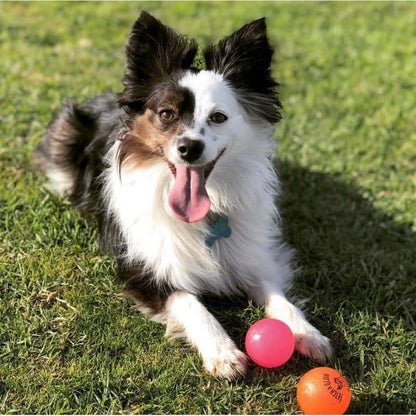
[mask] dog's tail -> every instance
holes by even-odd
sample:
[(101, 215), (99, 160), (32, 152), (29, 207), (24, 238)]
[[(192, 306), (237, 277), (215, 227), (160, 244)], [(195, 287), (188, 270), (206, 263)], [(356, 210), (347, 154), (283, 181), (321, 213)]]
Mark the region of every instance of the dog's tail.
[(69, 196), (73, 193), (75, 181), (86, 162), (84, 154), (85, 144), (87, 140), (93, 121), (79, 112), (76, 107), (71, 103), (67, 103), (62, 108), (60, 112), (56, 115), (47, 128), (43, 142), (40, 143), (35, 152), (34, 158), (34, 162), (40, 165), (46, 172), (50, 181), (49, 188), (63, 196)]
[(87, 177), (87, 172), (89, 161), (85, 149), (91, 141), (93, 137), (95, 128), (95, 120), (72, 103), (68, 103), (64, 104), (60, 112), (53, 118), (46, 131), (44, 139), (37, 148), (34, 155), (34, 162), (42, 167), (45, 171), (49, 180), (48, 187), (51, 191), (57, 192), (61, 196), (68, 197), (71, 203), (83, 213), (87, 213), (90, 209), (88, 201), (91, 199), (87, 193), (90, 184), (84, 184), (84, 186), (80, 186)]
[(49, 180), (48, 188), (67, 198), (83, 215), (94, 214), (97, 209), (99, 187), (97, 179), (102, 171), (104, 155), (109, 143), (109, 135), (118, 120), (118, 111), (117, 98), (115, 94), (104, 94), (78, 106), (69, 102), (64, 104), (60, 112), (53, 118), (46, 131), (44, 139), (37, 148), (34, 155), (34, 162), (39, 165), (45, 170)]

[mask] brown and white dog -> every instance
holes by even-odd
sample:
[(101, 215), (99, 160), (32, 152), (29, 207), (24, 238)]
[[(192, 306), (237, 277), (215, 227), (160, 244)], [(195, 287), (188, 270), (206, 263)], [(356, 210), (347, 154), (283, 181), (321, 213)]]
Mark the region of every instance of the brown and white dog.
[(179, 35), (146, 12), (142, 12), (133, 27), (126, 47), (127, 65), (123, 80), (124, 90), (119, 94), (104, 94), (79, 105), (67, 104), (49, 125), (45, 138), (38, 148), (37, 159), (47, 172), (52, 188), (66, 196), (83, 215), (96, 215), (99, 223), (101, 244), (117, 261), (119, 278), (126, 282), (126, 292), (137, 304), (139, 309), (156, 321), (167, 325), (167, 335), (184, 337), (199, 351), (207, 371), (214, 375), (231, 379), (246, 372), (247, 359), (199, 299), (202, 294), (228, 295), (243, 293), (260, 305), (265, 305), (266, 316), (283, 320), (293, 331), (298, 352), (321, 361), (331, 353), (330, 341), (309, 323), (300, 309), (288, 301), (285, 295), (292, 282), (291, 251), (281, 240), (278, 211), (275, 204), (279, 183), (270, 157), (274, 150), (272, 137), (273, 127), (280, 119), (280, 105), (270, 67), (273, 52), (267, 38), (265, 19), (255, 20), (219, 42), (203, 49), (206, 70), (199, 70), (193, 66), (198, 44)]

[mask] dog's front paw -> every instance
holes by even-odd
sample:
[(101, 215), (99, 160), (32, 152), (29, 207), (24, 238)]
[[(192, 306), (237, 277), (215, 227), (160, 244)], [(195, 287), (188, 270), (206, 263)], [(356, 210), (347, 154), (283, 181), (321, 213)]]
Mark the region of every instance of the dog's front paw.
[(229, 380), (233, 380), (246, 375), (247, 371), (248, 361), (247, 356), (234, 345), (225, 346), (218, 350), (216, 354), (210, 357), (204, 357), (204, 367), (209, 373), (215, 377), (228, 379)]
[(314, 329), (314, 330), (301, 333), (294, 334), (295, 340), (295, 347), (297, 351), (301, 354), (309, 357), (317, 361), (322, 362), (331, 357), (332, 353), (332, 348), (329, 339), (321, 334), (318, 330)]

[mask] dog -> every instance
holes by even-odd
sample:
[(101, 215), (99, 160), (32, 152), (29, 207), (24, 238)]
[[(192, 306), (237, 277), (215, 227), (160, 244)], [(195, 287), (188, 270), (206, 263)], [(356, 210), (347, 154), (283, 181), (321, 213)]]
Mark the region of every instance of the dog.
[(292, 249), (282, 241), (280, 220), (275, 201), (279, 191), (279, 182), (270, 156), (274, 153), (273, 128), (281, 118), (281, 106), (271, 69), (273, 50), (269, 42), (265, 18), (252, 21), (217, 43), (206, 46), (202, 52), (206, 69), (199, 69), (193, 64), (199, 48), (195, 41), (180, 35), (143, 10), (134, 24), (126, 45), (126, 66), (121, 94), (106, 93), (78, 105), (67, 103), (48, 125), (43, 142), (37, 148), (36, 159), (48, 176), (51, 188), (67, 198), (84, 215), (97, 217), (101, 245), (117, 262), (117, 275), (125, 284), (125, 295), (134, 300), (138, 308), (153, 320), (165, 324), (167, 337), (183, 337), (198, 350), (206, 370), (214, 376), (231, 380), (247, 373), (248, 359), (200, 300), (207, 294), (226, 296), (243, 293), (256, 304), (265, 307), (266, 316), (284, 321), (293, 331), (297, 351), (316, 360), (323, 360), (331, 355), (330, 341), (307, 321), (301, 309), (290, 302), (286, 296), (293, 280)]

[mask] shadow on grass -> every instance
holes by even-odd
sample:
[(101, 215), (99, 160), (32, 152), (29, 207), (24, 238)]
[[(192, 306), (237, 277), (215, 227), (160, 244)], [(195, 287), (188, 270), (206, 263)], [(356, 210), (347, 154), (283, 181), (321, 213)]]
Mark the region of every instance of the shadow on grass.
[(278, 167), (283, 189), (280, 205), (284, 221), (284, 232), (286, 240), (296, 249), (298, 262), (303, 269), (297, 281), (301, 289), (296, 294), (317, 301), (335, 311), (341, 306), (347, 310), (367, 310), (385, 315), (400, 317), (410, 326), (415, 324), (412, 303), (414, 302), (416, 266), (413, 258), (416, 251), (416, 235), (409, 225), (397, 223), (389, 216), (375, 209), (372, 203), (362, 197), (361, 192), (341, 180), (322, 173), (314, 172), (280, 161)]
[[(410, 332), (415, 325), (414, 299), (416, 290), (414, 277), (416, 273), (415, 255), (416, 251), (416, 235), (409, 225), (397, 223), (391, 217), (376, 209), (370, 201), (364, 198), (359, 190), (340, 179), (299, 167), (285, 161), (279, 161), (277, 165), (283, 188), (280, 204), (283, 221), (285, 239), (296, 251), (296, 262), (302, 268), (295, 281), (294, 290), (296, 297), (309, 299), (307, 315), (311, 322), (331, 338), (334, 348), (336, 363), (356, 382), (367, 383), (369, 370), (360, 361), (360, 351), (354, 351), (354, 337), (377, 332), (373, 321), (386, 320), (393, 327), (400, 325)], [(247, 329), (245, 321), (254, 322), (259, 316), (246, 317), (241, 314), (242, 309), (248, 311), (246, 301), (238, 299), (230, 305), (220, 299), (210, 302), (208, 306), (221, 321), (240, 347), (244, 348), (244, 336)], [(349, 411), (361, 412), (375, 410), (386, 413), (409, 412), (401, 398), (400, 394), (396, 394), (394, 399), (372, 394), (371, 396), (358, 394)], [(292, 360), (278, 371), (253, 369), (250, 377), (257, 382), (259, 374), (267, 379), (280, 378), (287, 373), (299, 376), (317, 364), (296, 355)], [(382, 343), (379, 339), (373, 344)], [(315, 310), (310, 309), (316, 304)], [(341, 334), (340, 328), (345, 328)]]
[[(319, 305), (316, 322), (313, 313), (308, 314), (314, 323), (326, 333), (331, 335), (336, 357), (341, 366), (353, 380), (368, 385), (372, 365), (380, 374), (373, 377), (390, 378), (380, 368), (384, 366), (383, 362), (362, 364), (359, 351), (354, 351), (355, 347), (365, 345), (368, 349), (360, 352), (371, 357), (370, 348), (386, 348), (385, 353), (377, 352), (379, 359), (387, 360), (394, 341), (385, 339), (395, 337), (393, 328), (401, 326), (409, 332), (415, 329), (415, 317), (416, 233), (412, 231), (411, 224), (401, 224), (375, 208), (371, 202), (363, 198), (361, 191), (339, 179), (280, 161), (278, 166), (283, 188), (282, 198), (280, 204), (283, 217), (285, 238), (296, 249), (298, 261), (302, 269), (295, 283), (296, 296), (310, 298), (310, 303)], [(409, 398), (397, 388), (400, 370), (396, 369), (396, 376), (390, 379), (390, 384), (377, 392), (357, 394), (350, 407), (349, 412), (409, 413)], [(337, 331), (332, 321), (332, 316), (338, 320)], [(405, 346), (398, 341), (395, 345), (399, 348)], [(339, 332), (343, 324), (345, 334)], [(397, 393), (389, 395), (389, 388)], [(403, 350), (403, 357), (410, 353)]]

